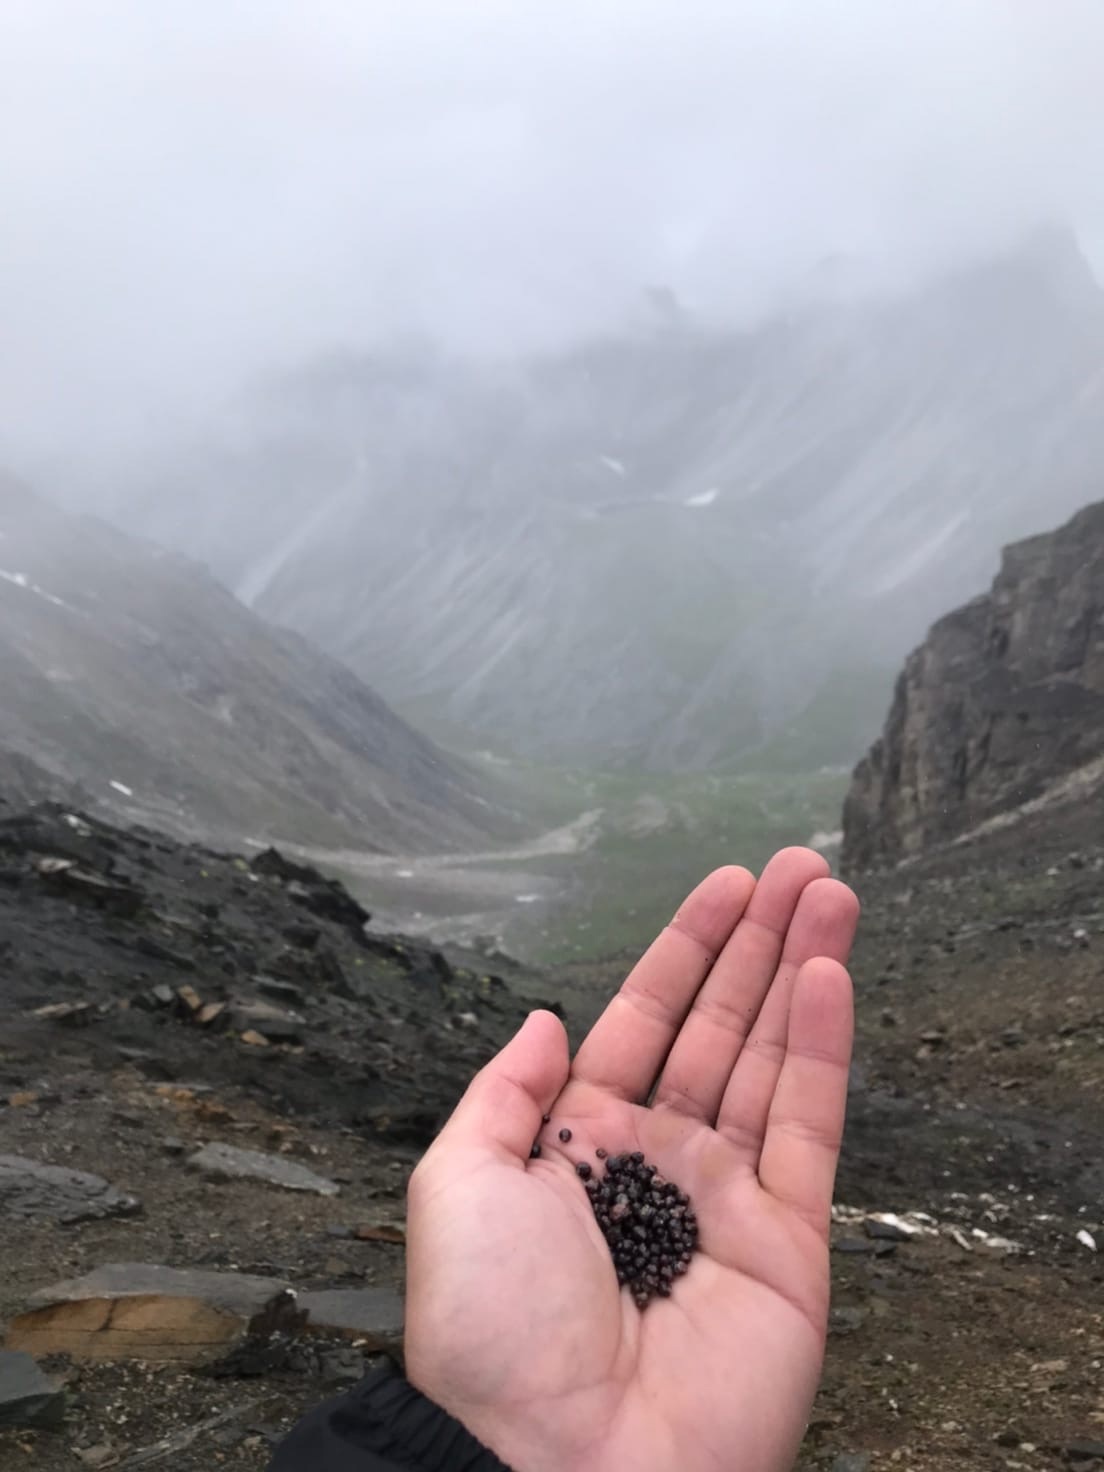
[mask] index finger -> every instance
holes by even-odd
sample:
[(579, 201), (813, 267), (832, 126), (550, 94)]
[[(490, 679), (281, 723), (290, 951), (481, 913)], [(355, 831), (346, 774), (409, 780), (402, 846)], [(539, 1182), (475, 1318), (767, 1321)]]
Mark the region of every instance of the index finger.
[(581, 1045), (572, 1068), (573, 1077), (635, 1103), (646, 1099), (703, 982), (746, 909), (755, 887), (754, 877), (744, 868), (729, 866), (714, 871), (693, 891), (635, 967)]

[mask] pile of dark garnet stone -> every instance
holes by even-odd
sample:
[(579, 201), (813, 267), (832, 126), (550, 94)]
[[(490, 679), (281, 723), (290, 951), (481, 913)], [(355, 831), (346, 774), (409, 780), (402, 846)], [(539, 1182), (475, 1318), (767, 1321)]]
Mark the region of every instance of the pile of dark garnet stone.
[(686, 1194), (660, 1175), (655, 1166), (646, 1164), (642, 1152), (607, 1156), (599, 1149), (598, 1158), (607, 1158), (604, 1178), (594, 1180), (588, 1163), (580, 1162), (576, 1167), (613, 1257), (619, 1284), (628, 1286), (638, 1307), (644, 1309), (653, 1296), (669, 1297), (674, 1279), (686, 1272), (698, 1242), (697, 1218)]

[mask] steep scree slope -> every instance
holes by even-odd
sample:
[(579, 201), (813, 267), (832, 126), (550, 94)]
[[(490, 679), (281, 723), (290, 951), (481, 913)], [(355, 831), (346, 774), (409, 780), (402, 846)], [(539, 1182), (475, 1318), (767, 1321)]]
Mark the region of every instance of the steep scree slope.
[(42, 796), (43, 774), (55, 784), (80, 783), (99, 804), (186, 834), (214, 834), (226, 839), (265, 835), (313, 843), (440, 851), (510, 830), (508, 815), (492, 806), (473, 775), (404, 723), (350, 671), (294, 634), (269, 627), (198, 566), (92, 520), (70, 516), (11, 480), (0, 479), (0, 789)]

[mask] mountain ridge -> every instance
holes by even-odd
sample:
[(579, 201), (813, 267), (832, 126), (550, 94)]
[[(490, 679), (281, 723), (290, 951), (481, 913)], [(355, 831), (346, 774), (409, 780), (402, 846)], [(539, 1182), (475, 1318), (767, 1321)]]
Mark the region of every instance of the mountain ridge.
[(43, 786), (75, 785), (127, 820), (149, 822), (182, 835), (349, 843), (365, 847), (450, 848), (513, 829), (513, 817), (474, 773), (407, 726), (350, 671), (294, 633), (273, 628), (239, 603), (204, 568), (89, 517), (74, 518), (13, 480), (0, 480), (0, 745), (14, 787), (19, 758), (20, 786), (39, 796)]
[(615, 335), (522, 366), (460, 364), (421, 346), (396, 355), (348, 354), (290, 376), (246, 402), (171, 467), (128, 489), (115, 509), (165, 541), (206, 559), (265, 616), (306, 632), (420, 721), (471, 731), (474, 742), (556, 761), (706, 768), (780, 741), (845, 684), (840, 734), (820, 750), (820, 760), (850, 762), (877, 730), (899, 661), (939, 613), (990, 577), (1001, 545), (1086, 502), (1104, 450), (1104, 296), (1072, 240), (1054, 233), (905, 295), (796, 307), (749, 332), (711, 330), (685, 322)]

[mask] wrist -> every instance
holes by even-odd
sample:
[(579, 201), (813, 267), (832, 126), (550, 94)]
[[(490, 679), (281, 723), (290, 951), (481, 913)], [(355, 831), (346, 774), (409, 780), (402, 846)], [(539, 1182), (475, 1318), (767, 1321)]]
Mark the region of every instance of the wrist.
[(353, 1390), (316, 1408), (300, 1421), (278, 1449), (267, 1472), (300, 1472), (303, 1467), (331, 1468), (348, 1466), (351, 1453), (367, 1468), (385, 1464), (369, 1459), (372, 1453), (388, 1459), (386, 1464), (416, 1467), (419, 1472), (515, 1472), (461, 1420), (411, 1382), (391, 1362), (367, 1375)]

